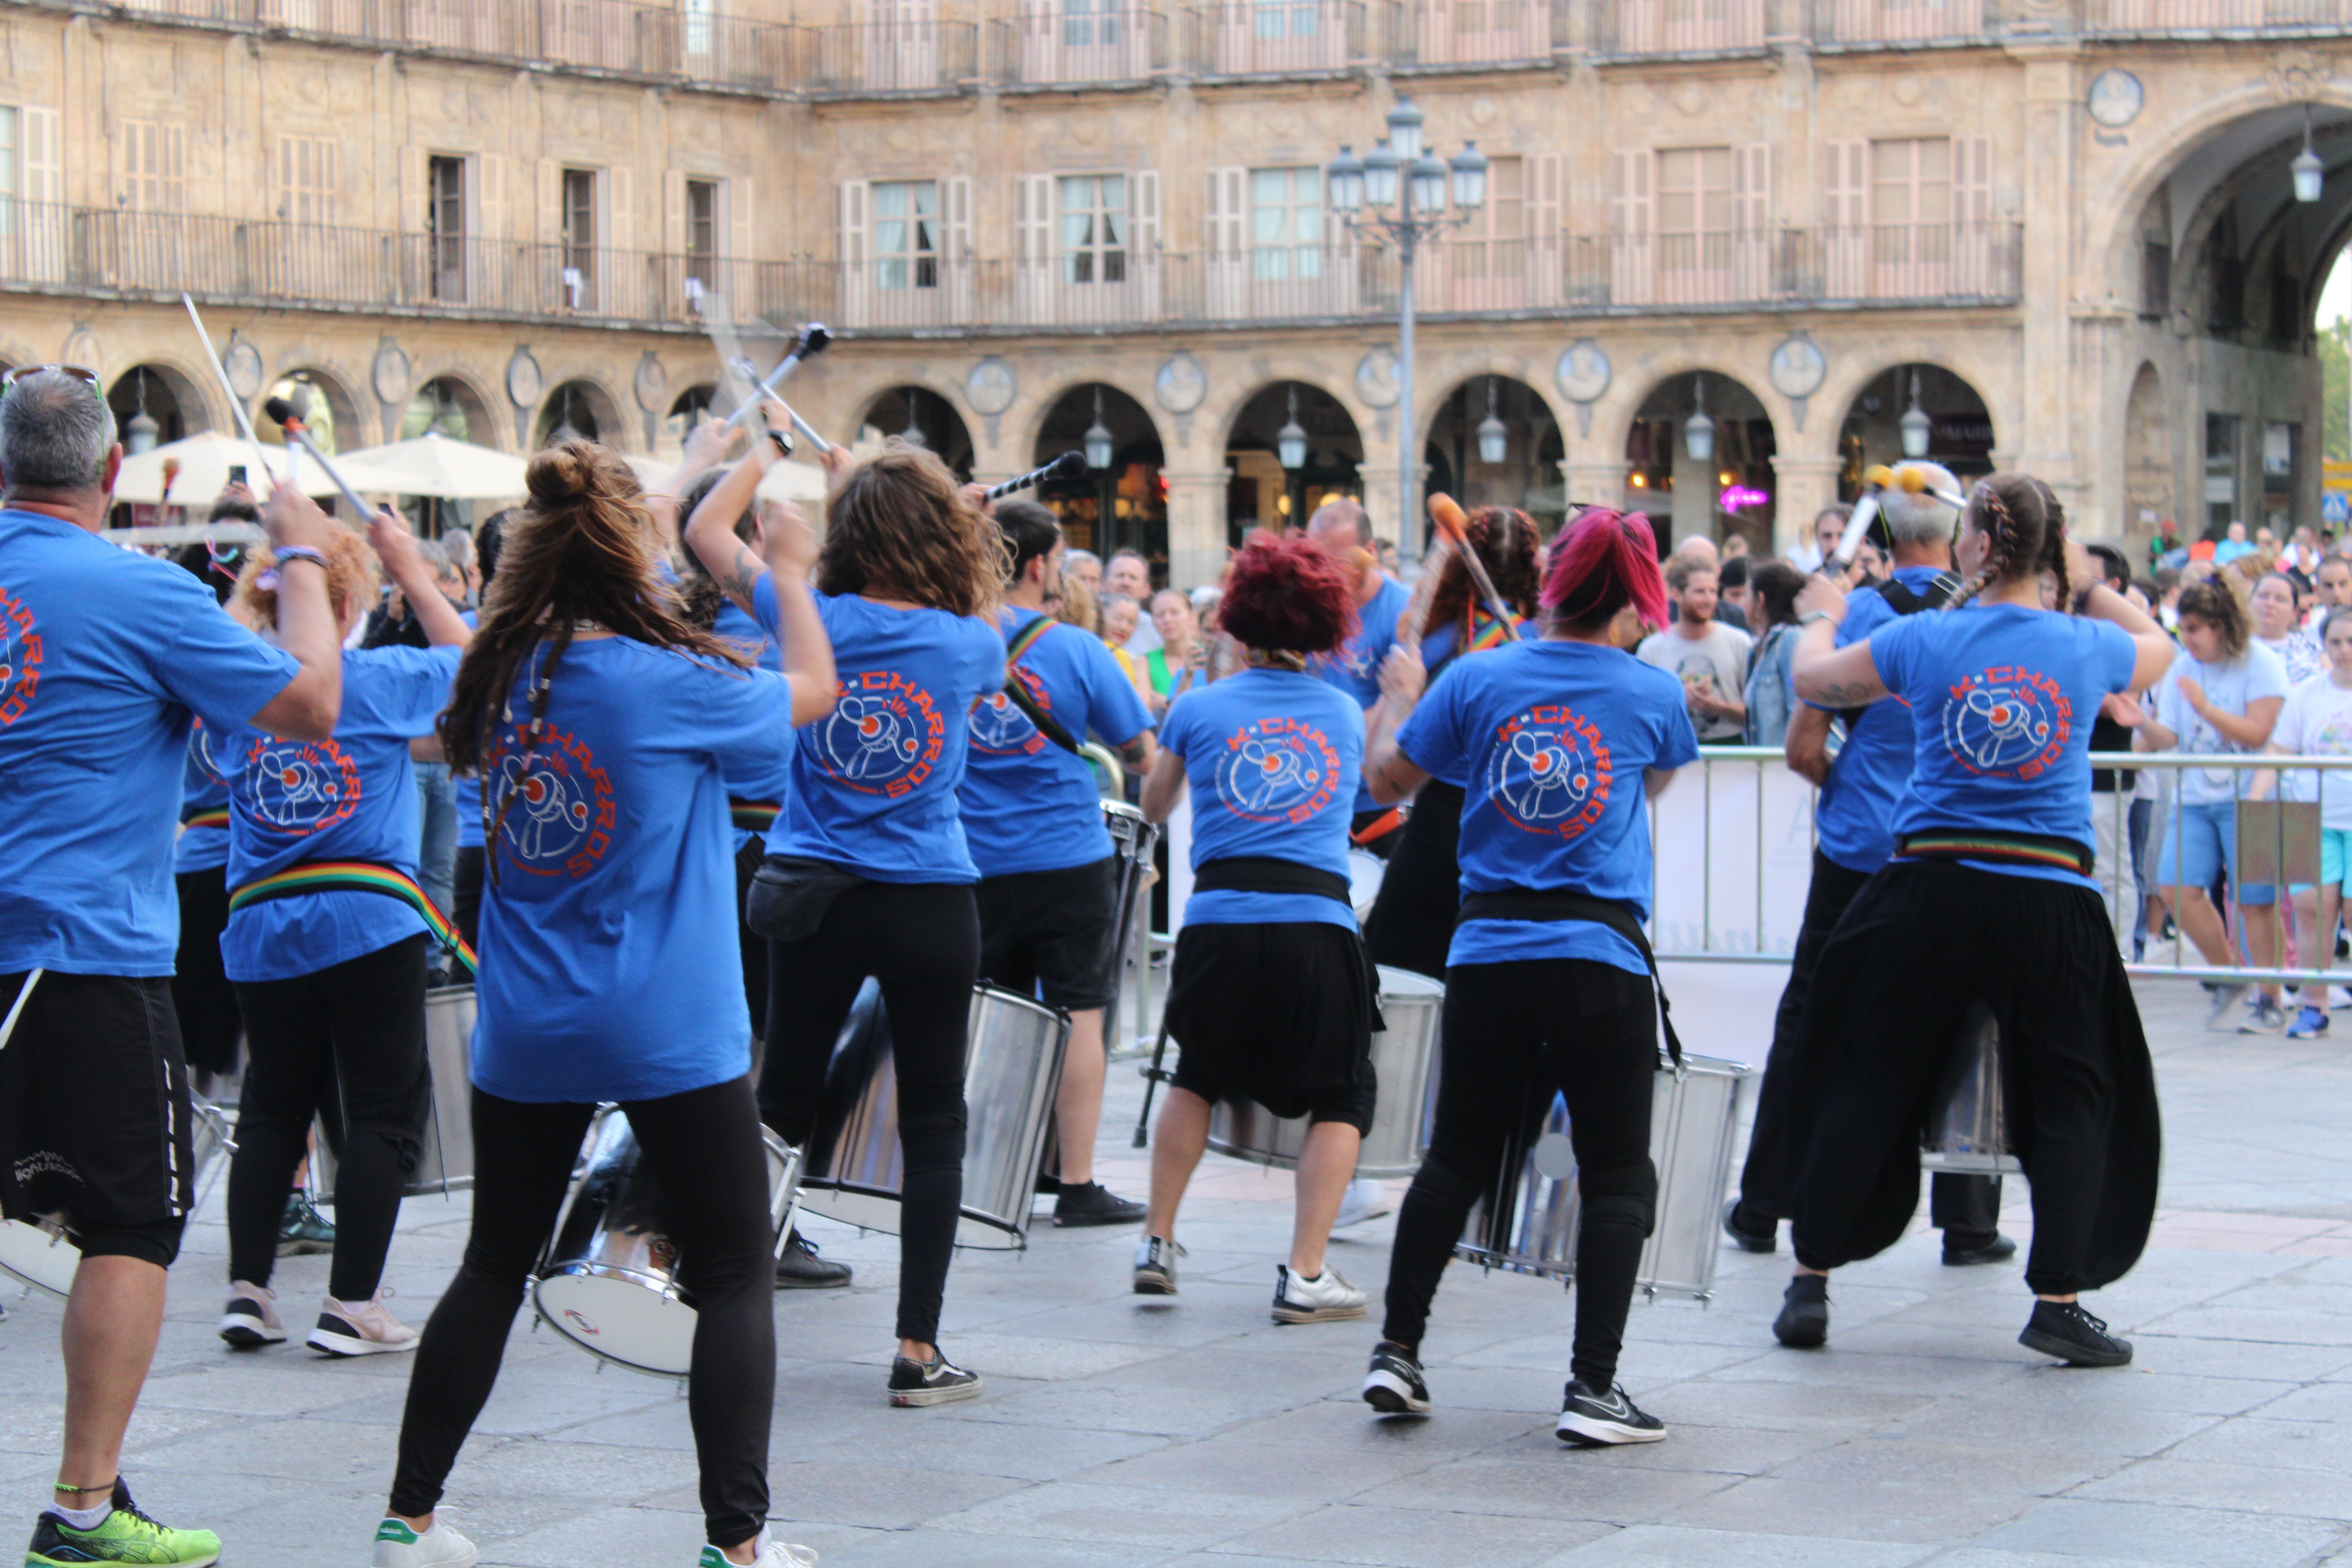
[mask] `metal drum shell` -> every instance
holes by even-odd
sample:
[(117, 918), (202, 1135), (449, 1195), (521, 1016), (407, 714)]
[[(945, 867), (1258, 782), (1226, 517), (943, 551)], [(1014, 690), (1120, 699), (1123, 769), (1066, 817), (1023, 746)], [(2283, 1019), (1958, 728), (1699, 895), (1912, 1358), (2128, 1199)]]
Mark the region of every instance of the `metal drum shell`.
[[(678, 1279), (679, 1259), (661, 1226), (661, 1197), (643, 1168), (625, 1111), (608, 1105), (591, 1122), (581, 1162), (535, 1274), (531, 1293), (533, 1310), (557, 1332), (604, 1362), (650, 1375), (680, 1378), (688, 1375), (697, 1320), (691, 1294)], [(801, 1156), (763, 1127), (771, 1185), (770, 1212), (779, 1251), (789, 1226)], [(641, 1229), (614, 1230), (614, 1210), (634, 1209)]]
[[(474, 1181), (475, 1156), (470, 1110), (470, 1047), (477, 1016), (476, 987), (470, 984), (433, 989), (425, 994), (425, 1040), (431, 1099), (416, 1165), (402, 1189), (406, 1197), (469, 1190)], [(318, 1129), (311, 1185), (318, 1203), (332, 1205), (340, 1161), (322, 1119)]]
[[(977, 1249), (1013, 1250), (1024, 1248), (1041, 1152), (1058, 1085), (1069, 1026), (1068, 1015), (1002, 989), (975, 986), (968, 1030), (966, 1076), (967, 1124), (963, 1196), (955, 1245)], [(805, 1211), (885, 1234), (899, 1234), (903, 1158), (898, 1132), (895, 1070), (877, 984), (868, 979), (845, 1022), (826, 1088), (827, 1105), (802, 1180), (801, 1205)]]
[(1360, 928), (1367, 921), (1375, 905), (1385, 878), (1386, 861), (1368, 849), (1351, 846), (1348, 853), (1350, 903)]
[[(1378, 1088), (1372, 1126), (1363, 1140), (1355, 1173), (1365, 1178), (1406, 1177), (1416, 1173), (1426, 1152), (1436, 1085), (1444, 990), (1442, 983), (1411, 971), (1380, 965), (1378, 969), (1384, 1028), (1371, 1037), (1370, 1050)], [(1209, 1147), (1228, 1156), (1284, 1169), (1295, 1169), (1309, 1124), (1309, 1118), (1277, 1118), (1255, 1100), (1237, 1097), (1220, 1100), (1212, 1111)]]
[(1935, 1100), (1939, 1109), (1931, 1114), (1922, 1134), (1921, 1166), (1936, 1173), (2021, 1173), (2021, 1163), (2011, 1151), (2007, 1135), (2005, 1100), (1999, 1025), (1989, 1006), (1980, 1002), (1972, 1005), (1964, 1016)]
[(1154, 862), (1154, 853), (1161, 832), (1159, 826), (1145, 820), (1139, 809), (1122, 801), (1105, 799), (1100, 804), (1107, 829), (1112, 839), (1116, 864), (1115, 920), (1108, 972), (1115, 979), (1122, 977), (1135, 926), (1135, 909)]
[[(1722, 1198), (1730, 1184), (1738, 1120), (1752, 1070), (1744, 1063), (1686, 1054), (1680, 1072), (1663, 1057), (1654, 1079), (1650, 1152), (1659, 1177), (1654, 1226), (1640, 1259), (1636, 1285), (1649, 1294), (1709, 1300), (1721, 1243), (1717, 1228)], [(1471, 1263), (1573, 1281), (1580, 1209), (1564, 1098), (1557, 1095), (1534, 1134), (1509, 1140), (1495, 1187), (1474, 1209), (1455, 1255)]]
[[(32, 1223), (12, 1219), (0, 1222), (0, 1273), (61, 1300), (69, 1296), (81, 1257), (79, 1248), (53, 1220)], [(233, 1127), (226, 1115), (218, 1107), (191, 1093), (194, 1190), (200, 1204), (209, 1177), (220, 1158), (235, 1151)]]

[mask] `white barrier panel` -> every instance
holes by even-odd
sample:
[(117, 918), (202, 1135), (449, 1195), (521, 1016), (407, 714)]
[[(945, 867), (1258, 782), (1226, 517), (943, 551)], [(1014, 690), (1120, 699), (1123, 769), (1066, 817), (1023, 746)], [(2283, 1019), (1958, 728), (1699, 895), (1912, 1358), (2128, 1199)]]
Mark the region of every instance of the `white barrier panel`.
[(1686, 1052), (1743, 1062), (1761, 1072), (1769, 1052), (1777, 1008), (1790, 973), (1786, 963), (1682, 962), (1660, 960), (1660, 979), (1671, 1003), (1675, 1025)]
[(1651, 805), (1656, 874), (1652, 942), (1661, 953), (1788, 956), (1793, 952), (1810, 882), (1813, 841), (1812, 785), (1787, 769), (1778, 748), (1708, 749), (1697, 762), (1680, 770), (1668, 788)]

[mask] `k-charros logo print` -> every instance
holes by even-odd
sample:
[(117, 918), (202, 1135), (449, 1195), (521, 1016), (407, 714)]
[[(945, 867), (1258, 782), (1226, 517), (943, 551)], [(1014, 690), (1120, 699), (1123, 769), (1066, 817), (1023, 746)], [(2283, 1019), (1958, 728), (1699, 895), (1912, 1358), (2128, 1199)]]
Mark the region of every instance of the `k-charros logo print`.
[(2058, 682), (2041, 672), (2015, 666), (1990, 666), (1951, 685), (1942, 713), (1942, 733), (1951, 757), (1963, 768), (1977, 774), (2023, 781), (2036, 778), (2059, 760), (2072, 733), (2072, 708)]
[(895, 670), (880, 669), (859, 672), (844, 679), (835, 712), (815, 725), (814, 753), (825, 773), (847, 787), (861, 793), (898, 797), (918, 787), (935, 769), (943, 752), (946, 722), (930, 693)]
[(1217, 769), (1218, 794), (1228, 812), (1253, 822), (1304, 821), (1328, 806), (1336, 795), (1341, 771), (1341, 755), (1320, 730), (1303, 721), (1270, 716), (1244, 724), (1230, 736)]
[(28, 607), (0, 586), (0, 726), (12, 725), (26, 710), (37, 688), (42, 666), (42, 641), (36, 618)]
[[(1029, 718), (1002, 689), (979, 700), (970, 710), (968, 726), (973, 749), (989, 755), (1035, 755), (1046, 746), (1046, 739)], [(1014, 665), (1009, 674), (1019, 680), (1035, 706), (1050, 714), (1053, 706), (1043, 680), (1025, 668)]]
[(1526, 831), (1573, 839), (1599, 820), (1609, 802), (1613, 774), (1612, 756), (1596, 723), (1565, 705), (1546, 704), (1525, 710), (1501, 725), (1487, 769), (1487, 792), (1505, 819)]
[(259, 735), (250, 743), (236, 785), (248, 814), (268, 827), (289, 837), (308, 837), (347, 820), (358, 807), (363, 793), (357, 764), (331, 740), (310, 742)]
[(616, 821), (615, 799), (609, 773), (598, 765), (592, 749), (569, 731), (551, 727), (536, 748), (526, 747), (519, 731), (501, 733), (484, 766), (484, 805), (492, 822), (498, 823), (499, 845), (511, 865), (530, 875), (577, 879), (594, 869), (608, 850)]

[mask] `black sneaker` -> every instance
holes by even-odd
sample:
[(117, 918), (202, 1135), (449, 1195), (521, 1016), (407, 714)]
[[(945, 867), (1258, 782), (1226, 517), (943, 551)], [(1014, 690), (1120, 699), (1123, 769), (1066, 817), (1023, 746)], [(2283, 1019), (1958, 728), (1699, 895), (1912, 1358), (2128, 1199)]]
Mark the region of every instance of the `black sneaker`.
[(794, 1232), (788, 1239), (784, 1250), (777, 1258), (774, 1273), (774, 1287), (779, 1289), (842, 1288), (850, 1285), (854, 1272), (848, 1265), (821, 1258), (816, 1248)]
[(1095, 1181), (1081, 1184), (1061, 1184), (1053, 1219), (1056, 1226), (1089, 1226), (1140, 1223), (1148, 1212), (1146, 1205), (1119, 1198)]
[(1826, 1276), (1801, 1273), (1793, 1276), (1784, 1294), (1784, 1303), (1772, 1326), (1777, 1341), (1787, 1348), (1817, 1349), (1825, 1344), (1830, 1316)]
[(1978, 1245), (1969, 1238), (1962, 1238), (1957, 1246), (1951, 1235), (1947, 1233), (1941, 1259), (1946, 1266), (1970, 1266), (2002, 1262), (2013, 1258), (2017, 1251), (2017, 1243), (2011, 1238), (1997, 1233), (1990, 1240)]
[(1172, 1296), (1178, 1293), (1175, 1259), (1185, 1255), (1182, 1247), (1160, 1237), (1147, 1236), (1139, 1240), (1133, 1265), (1132, 1289), (1137, 1295)]
[(1602, 1394), (1580, 1379), (1566, 1384), (1562, 1409), (1555, 1428), (1559, 1439), (1579, 1447), (1601, 1447), (1660, 1441), (1666, 1435), (1663, 1422), (1634, 1406), (1620, 1384)]
[(895, 1358), (887, 1386), (891, 1405), (900, 1407), (920, 1407), (974, 1398), (982, 1392), (982, 1381), (980, 1375), (950, 1364), (936, 1348), (929, 1363), (918, 1363), (902, 1356)]
[(1408, 1351), (1391, 1342), (1381, 1341), (1374, 1347), (1361, 1393), (1362, 1400), (1382, 1415), (1427, 1414), (1432, 1405), (1420, 1364)]
[(1736, 1197), (1727, 1202), (1723, 1212), (1722, 1226), (1727, 1235), (1744, 1251), (1759, 1254), (1771, 1254), (1777, 1249), (1777, 1220), (1766, 1220), (1760, 1231), (1751, 1223), (1743, 1223), (1743, 1203)]
[(290, 1193), (282, 1217), (277, 1253), (281, 1258), (330, 1254), (334, 1249), (336, 1227), (320, 1215), (306, 1192), (298, 1189)]
[(2037, 1300), (2028, 1325), (2020, 1335), (2019, 1343), (2073, 1366), (2108, 1367), (2128, 1364), (2134, 1356), (2131, 1342), (2108, 1333), (2106, 1322), (2088, 1313), (2077, 1303), (2058, 1303)]

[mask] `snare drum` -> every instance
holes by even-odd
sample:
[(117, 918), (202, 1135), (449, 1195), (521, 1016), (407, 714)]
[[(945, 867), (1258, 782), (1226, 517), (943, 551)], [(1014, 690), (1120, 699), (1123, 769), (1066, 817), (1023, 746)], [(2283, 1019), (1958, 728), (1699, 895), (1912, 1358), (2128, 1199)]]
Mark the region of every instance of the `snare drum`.
[[(1370, 1053), (1378, 1087), (1372, 1126), (1362, 1141), (1355, 1173), (1363, 1179), (1412, 1176), (1425, 1154), (1434, 1102), (1444, 993), (1442, 983), (1410, 971), (1380, 965), (1381, 1009), (1386, 1027), (1371, 1036)], [(1221, 1153), (1265, 1165), (1294, 1170), (1309, 1126), (1308, 1118), (1277, 1118), (1254, 1100), (1238, 1097), (1220, 1100), (1212, 1111), (1208, 1147)]]
[[(985, 1250), (1024, 1248), (1040, 1156), (1058, 1085), (1069, 1016), (1001, 989), (975, 986), (968, 1029), (966, 1095), (968, 1108), (962, 1205), (955, 1244)], [(810, 1212), (888, 1235), (899, 1233), (903, 1158), (897, 1130), (897, 1095), (887, 1018), (876, 982), (866, 981), (844, 1026), (828, 1074), (824, 1107), (802, 1183), (801, 1205)]]
[[(1751, 1069), (1745, 1064), (1686, 1054), (1680, 1072), (1662, 1056), (1655, 1079), (1649, 1150), (1659, 1178), (1654, 1224), (1640, 1261), (1636, 1284), (1653, 1297), (1664, 1293), (1708, 1300), (1719, 1249), (1718, 1210), (1731, 1179), (1737, 1121)], [(1539, 1129), (1507, 1141), (1495, 1186), (1474, 1209), (1455, 1255), (1471, 1263), (1573, 1281), (1580, 1207), (1566, 1101), (1556, 1094)]]
[(1965, 1015), (1934, 1102), (1942, 1109), (1931, 1116), (1922, 1133), (1921, 1166), (1937, 1173), (2021, 1173), (2021, 1163), (2011, 1150), (2007, 1135), (1998, 1022), (1985, 1004), (1978, 1002)]
[[(63, 1300), (69, 1295), (81, 1254), (65, 1230), (60, 1215), (44, 1215), (30, 1223), (13, 1219), (0, 1222), (0, 1272)], [(212, 1168), (224, 1153), (235, 1152), (232, 1126), (221, 1109), (191, 1092), (191, 1133), (194, 1175), (193, 1188), (200, 1204)]]
[[(679, 1283), (680, 1253), (667, 1233), (665, 1197), (644, 1162), (625, 1112), (609, 1106), (599, 1110), (589, 1130), (582, 1171), (574, 1177), (531, 1290), (534, 1309), (557, 1331), (606, 1362), (649, 1374), (685, 1378), (689, 1373), (697, 1319), (691, 1292)], [(770, 1212), (779, 1254), (789, 1231), (799, 1155), (763, 1128), (771, 1185)]]
[[(431, 1096), (417, 1163), (404, 1186), (404, 1195), (415, 1196), (467, 1190), (474, 1184), (474, 1150), (470, 1111), (470, 1044), (477, 1016), (476, 988), (469, 984), (429, 990), (425, 999), (425, 1038)], [(322, 1114), (318, 1122), (311, 1183), (316, 1203), (333, 1204), (341, 1138), (341, 1123)]]

